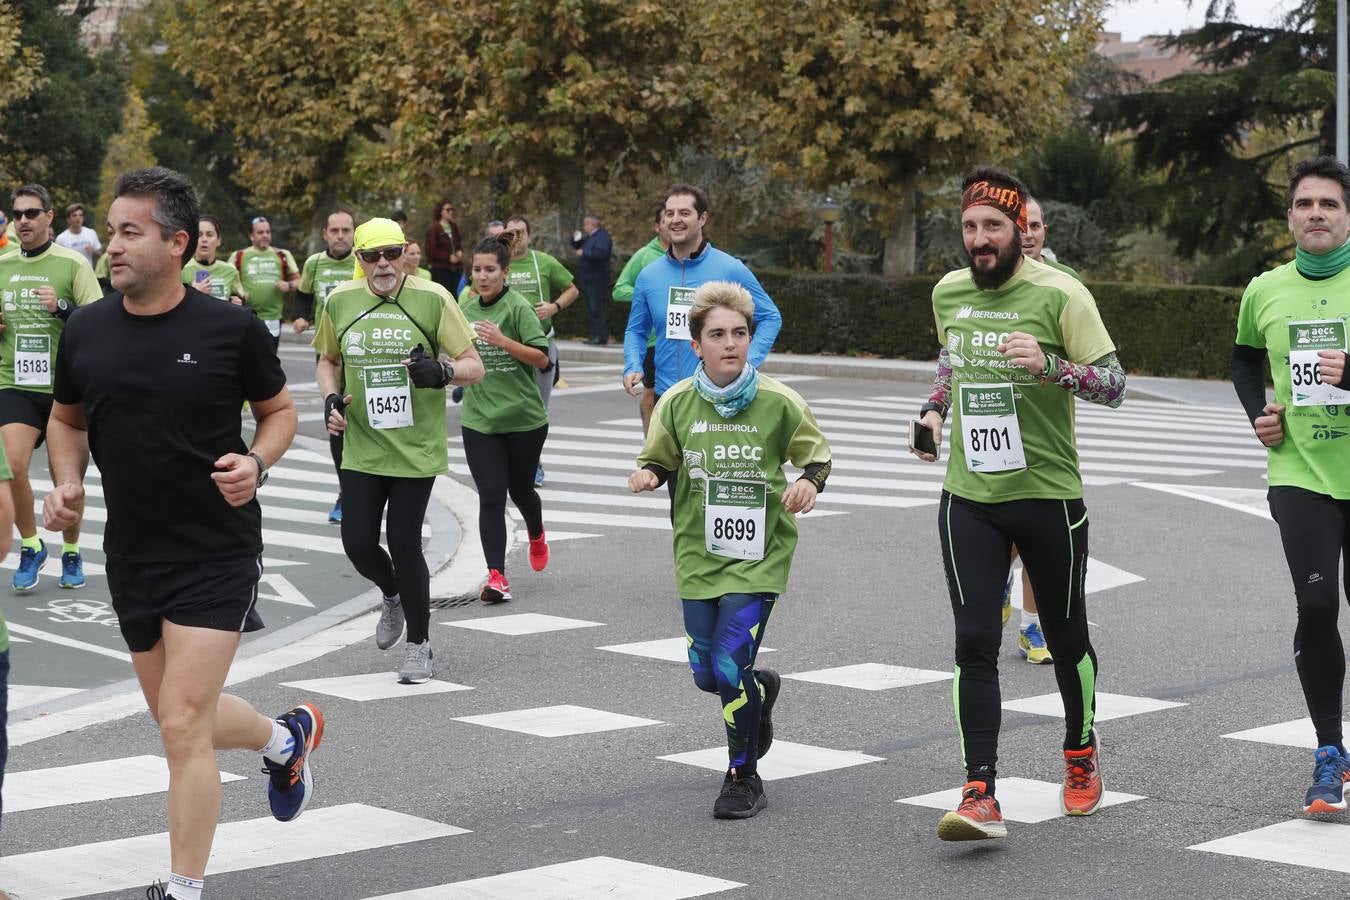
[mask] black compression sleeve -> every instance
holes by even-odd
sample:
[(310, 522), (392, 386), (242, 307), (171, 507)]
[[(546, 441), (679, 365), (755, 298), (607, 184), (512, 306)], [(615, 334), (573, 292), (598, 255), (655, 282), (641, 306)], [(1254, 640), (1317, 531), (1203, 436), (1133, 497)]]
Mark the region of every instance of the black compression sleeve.
[(672, 472), (654, 463), (649, 463), (642, 468), (651, 472), (657, 476), (658, 480), (658, 487), (667, 483), (671, 476)]
[(805, 466), (801, 477), (810, 481), (815, 485), (818, 493), (824, 491), (826, 481), (832, 469), (832, 461), (810, 463)]
[(1231, 377), (1238, 397), (1251, 423), (1264, 414), (1266, 402), (1265, 367), (1268, 352), (1264, 349), (1235, 343), (1230, 362)]
[(302, 292), (297, 290), (295, 297), (296, 301), (296, 317), (312, 321), (315, 303), (313, 294)]

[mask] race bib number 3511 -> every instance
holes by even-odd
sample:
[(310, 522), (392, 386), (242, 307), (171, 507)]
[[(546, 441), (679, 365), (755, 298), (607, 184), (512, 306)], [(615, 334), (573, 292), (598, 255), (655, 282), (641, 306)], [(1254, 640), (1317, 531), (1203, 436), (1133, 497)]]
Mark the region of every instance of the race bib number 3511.
[(973, 472), (997, 472), (1025, 469), (1026, 462), (1015, 405), (1013, 384), (960, 385), (961, 432), (967, 468)]
[(1350, 393), (1325, 383), (1321, 379), (1319, 350), (1346, 351), (1346, 322), (1339, 320), (1289, 322), (1289, 358), (1291, 393), (1294, 406), (1312, 406), (1350, 403)]
[(746, 560), (760, 560), (764, 558), (765, 546), (765, 514), (767, 486), (764, 482), (709, 478), (706, 483), (705, 522), (705, 545), (709, 553), (723, 557)]
[(691, 334), (689, 328), (689, 314), (692, 306), (695, 289), (691, 288), (673, 286), (669, 288), (668, 297), (666, 327), (666, 337), (670, 339), (687, 341), (691, 339)]
[(371, 428), (383, 430), (407, 427), (413, 425), (408, 369), (402, 365), (396, 364), (364, 367), (366, 412)]

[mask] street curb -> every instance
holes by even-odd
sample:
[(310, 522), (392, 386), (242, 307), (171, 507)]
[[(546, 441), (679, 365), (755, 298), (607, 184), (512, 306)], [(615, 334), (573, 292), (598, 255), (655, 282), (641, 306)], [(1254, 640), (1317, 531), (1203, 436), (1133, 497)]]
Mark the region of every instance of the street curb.
[[(335, 606), (241, 645), (226, 681), (227, 686), (260, 677), (290, 666), (307, 662), (369, 636), (371, 628), (348, 628), (354, 621), (373, 613), (382, 598), (378, 588), (371, 588)], [(12, 711), (9, 720), (9, 745), (20, 746), (147, 711), (137, 680), (132, 678), (47, 703)], [(426, 514), (432, 533), (425, 550), (432, 573), (439, 573), (451, 567), (463, 545), (465, 515), (444, 502), (447, 495), (457, 504), (463, 504), (462, 496), (448, 495), (440, 488), (443, 482), (455, 483), (447, 476), (438, 477)], [(327, 454), (328, 442), (298, 434), (293, 442), (296, 446)], [(286, 653), (302, 645), (308, 645), (296, 658), (288, 658)], [(474, 513), (477, 507), (475, 495), (471, 492)]]

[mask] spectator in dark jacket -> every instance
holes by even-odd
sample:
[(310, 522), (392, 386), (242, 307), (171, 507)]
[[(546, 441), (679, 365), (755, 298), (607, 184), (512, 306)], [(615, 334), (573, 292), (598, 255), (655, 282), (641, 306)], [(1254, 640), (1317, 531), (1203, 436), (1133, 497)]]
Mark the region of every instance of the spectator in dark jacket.
[(462, 273), (462, 254), (463, 246), (458, 225), (454, 222), (455, 208), (452, 202), (446, 198), (436, 205), (432, 222), (425, 236), (424, 247), (427, 266), (431, 273), (432, 280), (453, 293), (456, 289)]
[(610, 262), (612, 254), (612, 239), (597, 215), (590, 213), (583, 218), (582, 231), (574, 233), (573, 242), (578, 260), (578, 283), (586, 301), (590, 333), (589, 344), (602, 345), (608, 342), (608, 329), (606, 321), (607, 306), (610, 299)]

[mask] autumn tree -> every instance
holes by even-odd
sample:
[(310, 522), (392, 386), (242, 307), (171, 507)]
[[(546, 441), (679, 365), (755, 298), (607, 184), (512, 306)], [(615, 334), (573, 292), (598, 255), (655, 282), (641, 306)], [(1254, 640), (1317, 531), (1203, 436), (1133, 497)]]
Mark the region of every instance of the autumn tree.
[(266, 0), (182, 0), (171, 6), (164, 31), (173, 61), (205, 95), (192, 109), (203, 129), (230, 128), (236, 140), (239, 156), (238, 178), (259, 210), (310, 222), (312, 234), (320, 230), (328, 208), (344, 197), (352, 184), (351, 159), (363, 142), (377, 140), (395, 98), (390, 72), (399, 62), (386, 40), (402, 31), (415, 32), (416, 24), (373, 12), (369, 4), (350, 0), (293, 0), (282, 5)]
[(924, 0), (800, 0), (771, 4), (757, 0), (703, 0), (705, 28), (702, 61), (713, 74), (717, 112), (734, 128), (733, 152), (821, 192), (846, 186), (852, 199), (877, 204), (886, 238), (883, 271), (892, 276), (914, 271), (916, 194), (922, 178), (941, 179), (977, 163), (1015, 154), (1049, 134), (1074, 111), (1065, 87), (1096, 38), (1104, 0), (1008, 0), (998, 3), (959, 1), (937, 4)]
[(121, 129), (109, 140), (100, 171), (100, 187), (96, 219), (100, 222), (107, 222), (107, 212), (114, 198), (115, 183), (119, 175), (130, 170), (152, 166), (158, 163), (150, 145), (159, 131), (150, 120), (145, 103), (138, 92), (133, 87), (127, 94)]
[(388, 70), (397, 80), (400, 103), (388, 137), (369, 161), (369, 171), (395, 183), (425, 185), (464, 177), (494, 179), (499, 192), (513, 204), (542, 193), (559, 207), (558, 229), (567, 235), (580, 224), (587, 181), (606, 183), (645, 169), (663, 169), (679, 146), (696, 141), (706, 124), (699, 98), (700, 70), (690, 53), (691, 5), (640, 0), (474, 0), (449, 5), (439, 0), (406, 0), (405, 15), (416, 27), (401, 33), (396, 64)]

